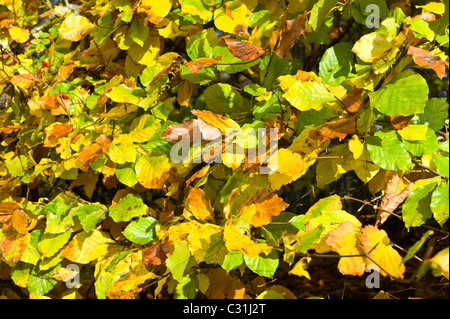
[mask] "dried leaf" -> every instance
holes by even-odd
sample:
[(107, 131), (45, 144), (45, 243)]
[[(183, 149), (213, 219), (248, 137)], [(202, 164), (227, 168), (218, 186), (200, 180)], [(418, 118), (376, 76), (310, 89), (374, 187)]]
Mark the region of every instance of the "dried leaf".
[(434, 70), (440, 79), (442, 80), (446, 73), (444, 61), (439, 57), (435, 55), (431, 52), (417, 47), (409, 46), (408, 49), (407, 54), (412, 55), (415, 63), (419, 66), (426, 66)]
[(285, 30), (281, 34), (281, 39), (277, 48), (275, 51), (276, 54), (281, 57), (286, 57), (289, 51), (295, 44), (298, 40), (301, 35), (305, 32), (307, 19), (309, 12), (305, 11), (301, 14), (300, 14), (295, 18), (291, 20), (287, 20), (285, 26)]
[(210, 268), (206, 274), (209, 279), (209, 286), (206, 292), (206, 296), (211, 299), (244, 299), (245, 295), (245, 287), (241, 281), (237, 279), (230, 277), (224, 269), (220, 268)]
[(393, 212), (406, 198), (410, 194), (412, 189), (413, 183), (405, 178), (398, 175), (397, 173), (390, 171), (387, 177), (388, 180), (386, 186), (382, 200), (377, 213), (377, 221), (376, 225), (381, 226), (385, 221)]
[(185, 64), (189, 69), (192, 74), (194, 75), (201, 71), (204, 68), (216, 64), (221, 59), (209, 58), (199, 58), (197, 59), (189, 62)]
[(320, 142), (337, 137), (340, 141), (344, 139), (347, 135), (355, 133), (356, 127), (356, 118), (354, 115), (353, 117), (336, 119), (325, 123), (315, 130), (310, 132), (310, 138), (316, 139)]
[(235, 40), (229, 39), (224, 38), (223, 41), (234, 56), (242, 60), (254, 60), (260, 57), (265, 51), (264, 49), (256, 45)]

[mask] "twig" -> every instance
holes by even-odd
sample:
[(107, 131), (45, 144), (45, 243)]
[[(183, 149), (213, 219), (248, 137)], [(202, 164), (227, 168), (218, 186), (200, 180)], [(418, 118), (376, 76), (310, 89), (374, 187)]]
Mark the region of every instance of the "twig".
[(449, 179), (449, 177), (442, 174), (431, 168), (427, 166), (417, 162), (418, 161), (413, 160), (414, 163), (418, 166), (438, 176), (439, 176), (444, 179), (448, 181)]

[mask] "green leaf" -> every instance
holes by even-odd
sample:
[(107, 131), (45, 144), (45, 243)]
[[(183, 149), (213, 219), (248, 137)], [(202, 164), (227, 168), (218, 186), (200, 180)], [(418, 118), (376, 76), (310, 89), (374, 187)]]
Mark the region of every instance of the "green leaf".
[(351, 51), (353, 44), (350, 42), (341, 42), (326, 50), (319, 64), (319, 75), (325, 83), (335, 86), (339, 85), (349, 77), (352, 73), (354, 55)]
[(412, 245), (408, 250), (406, 254), (403, 258), (402, 260), (402, 264), (414, 257), (414, 256), (417, 252), (423, 245), (428, 237), (432, 235), (434, 233), (432, 230), (428, 230), (421, 238), (421, 239)]
[(268, 255), (264, 254), (264, 253), (259, 256), (255, 258), (251, 258), (246, 256), (243, 257), (246, 264), (248, 268), (257, 274), (268, 278), (272, 278), (275, 273), (279, 263), (278, 255), (276, 251), (272, 250)]
[(186, 44), (186, 51), (189, 57), (193, 60), (204, 57), (210, 58), (214, 58), (213, 53), (213, 49), (218, 46), (218, 42), (216, 34), (213, 28), (209, 28), (198, 32), (192, 35)]
[(138, 105), (147, 95), (143, 89), (138, 87), (134, 88), (128, 88), (125, 84), (121, 84), (121, 85), (114, 87), (111, 91), (106, 94), (109, 98), (115, 102), (122, 103), (128, 103)]
[(416, 189), (412, 191), (405, 201), (402, 207), (402, 218), (405, 224), (405, 227), (409, 230), (410, 227), (414, 227), (419, 226), (425, 223), (428, 219), (432, 217), (432, 212), (430, 207), (432, 195), (432, 193), (436, 186), (438, 182), (434, 179), (430, 179), (428, 184), (422, 185)]
[(113, 287), (114, 283), (114, 279), (115, 275), (105, 271), (99, 276), (98, 277), (95, 282), (95, 292), (98, 299), (105, 299), (108, 291)]
[(426, 135), (425, 136), (425, 140), (415, 140), (411, 141), (406, 139), (403, 140), (403, 144), (408, 151), (417, 156), (421, 156), (427, 154), (431, 154), (435, 153), (438, 149), (438, 144), (437, 137), (432, 129), (427, 127)]
[(186, 276), (182, 278), (182, 279), (177, 285), (175, 289), (175, 298), (178, 299), (194, 299), (196, 296), (199, 289), (199, 281), (197, 276), (195, 275), (189, 275), (191, 276)]
[(37, 247), (42, 257), (48, 257), (52, 256), (58, 252), (68, 241), (71, 236), (72, 230), (65, 231), (67, 232), (56, 234), (52, 234), (48, 233), (43, 235), (37, 245)]
[(401, 115), (406, 116), (417, 113), (423, 113), (428, 99), (429, 88), (425, 79), (419, 74), (409, 71), (405, 71), (396, 76), (393, 80), (374, 93), (370, 93), (371, 102), (375, 109), (376, 109), (384, 115), (393, 116)]
[(101, 204), (97, 203), (92, 203), (90, 204), (84, 204), (77, 207), (72, 210), (77, 214), (77, 215), (83, 228), (86, 232), (90, 232), (94, 230), (98, 223), (106, 217), (107, 207)]
[(431, 204), (430, 204), (434, 219), (439, 223), (442, 227), (449, 217), (449, 182), (444, 182), (433, 191), (431, 198)]
[(386, 170), (409, 170), (412, 165), (411, 159), (405, 147), (398, 137), (395, 130), (386, 129), (375, 132), (374, 136), (369, 136), (365, 138), (366, 143), (365, 144), (369, 153), (370, 157), (375, 164)]
[(191, 256), (187, 243), (185, 241), (181, 241), (177, 239), (174, 244), (174, 250), (172, 254), (166, 261), (166, 266), (171, 272), (174, 279), (179, 282), (182, 282), (185, 272), (189, 270), (195, 263), (195, 260), (193, 256)]
[(303, 68), (302, 62), (298, 59), (293, 58), (291, 61), (282, 58), (275, 54), (271, 56), (267, 55), (263, 56), (261, 61), (259, 65), (260, 77), (260, 83), (263, 87), (268, 88), (275, 84), (276, 80), (279, 76), (288, 74), (295, 75), (298, 70)]
[(322, 234), (326, 229), (324, 225), (319, 225), (319, 226), (302, 234), (299, 236), (300, 240), (300, 243), (297, 249), (300, 253), (305, 253), (310, 249), (312, 245), (319, 242)]
[(11, 159), (8, 159), (5, 161), (6, 167), (9, 173), (10, 174), (15, 177), (19, 177), (23, 175), (28, 166), (28, 161), (27, 157), (23, 155), (19, 155)]
[(410, 121), (411, 124), (423, 124), (428, 125), (428, 127), (435, 131), (438, 131), (442, 129), (448, 116), (448, 104), (446, 98), (431, 98), (426, 102), (426, 106), (423, 113), (415, 114), (413, 118)]
[(47, 214), (46, 227), (44, 232), (54, 234), (62, 233), (66, 231), (70, 228), (75, 225), (75, 220), (76, 212), (70, 209), (74, 205), (73, 200), (67, 196), (61, 194), (51, 202), (46, 205), (43, 212), (45, 214)]
[(428, 22), (421, 19), (413, 19), (405, 23), (410, 26), (411, 31), (413, 31), (414, 36), (420, 39), (422, 38), (426, 38), (427, 40), (431, 42), (434, 40), (434, 36), (435, 36), (434, 32), (429, 26)]
[(218, 83), (210, 86), (204, 91), (204, 96), (206, 104), (208, 109), (216, 113), (223, 114), (230, 114), (238, 112), (244, 112), (250, 110), (250, 104), (248, 100), (241, 96), (239, 92), (230, 85), (225, 83)]
[(58, 282), (54, 279), (46, 278), (44, 277), (30, 274), (28, 281), (27, 287), (30, 294), (31, 295), (43, 295), (50, 291), (56, 284)]
[(135, 217), (139, 217), (148, 214), (148, 206), (143, 203), (141, 197), (132, 194), (128, 194), (120, 199), (118, 203), (114, 206), (110, 208), (109, 215), (115, 222), (128, 221)]
[(155, 231), (155, 225), (160, 222), (153, 217), (149, 216), (140, 218), (136, 221), (133, 221), (124, 229), (123, 234), (127, 239), (136, 244), (144, 245), (153, 240), (158, 240)]
[(115, 169), (115, 174), (118, 180), (123, 184), (127, 186), (132, 187), (138, 183), (138, 182), (134, 168), (134, 164), (132, 163), (126, 163), (124, 164), (118, 164)]
[(225, 255), (224, 260), (222, 264), (222, 268), (228, 272), (239, 267), (243, 262), (244, 261), (242, 252), (240, 251), (233, 251), (229, 252)]
[(449, 157), (444, 156), (441, 154), (436, 154), (434, 158), (434, 163), (439, 173), (445, 176), (449, 176)]
[(140, 18), (135, 18), (128, 31), (130, 36), (136, 43), (142, 47), (149, 34), (149, 28), (145, 26), (143, 20)]
[(113, 28), (114, 24), (114, 20), (112, 19), (111, 14), (107, 11), (97, 22), (97, 24), (91, 33), (93, 38), (98, 46), (101, 47), (108, 38), (115, 30), (115, 28)]
[(306, 231), (305, 225), (304, 223), (304, 219), (305, 215), (297, 215), (295, 216), (289, 220), (290, 224), (294, 226), (299, 230)]
[(308, 21), (311, 26), (312, 30), (315, 31), (320, 27), (331, 13), (333, 9), (334, 9), (338, 2), (337, 0), (318, 0), (320, 1), (316, 2), (312, 8)]
[(319, 110), (323, 107), (325, 103), (330, 102), (336, 102), (336, 99), (331, 92), (327, 89), (323, 83), (312, 81), (300, 82), (302, 81), (296, 81), (286, 92), (283, 96), (286, 100), (290, 102), (292, 106), (296, 108), (301, 111), (314, 110)]

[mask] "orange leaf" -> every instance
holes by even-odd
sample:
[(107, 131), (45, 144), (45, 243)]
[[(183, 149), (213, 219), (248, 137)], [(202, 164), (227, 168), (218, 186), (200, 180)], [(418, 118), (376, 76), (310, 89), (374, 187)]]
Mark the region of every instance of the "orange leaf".
[(300, 14), (295, 18), (291, 20), (286, 20), (286, 29), (282, 32), (280, 41), (278, 47), (275, 52), (278, 56), (282, 57), (286, 57), (289, 51), (295, 44), (300, 36), (305, 32), (305, 28), (307, 19), (308, 12), (304, 10), (304, 13)]
[(183, 214), (187, 218), (193, 216), (198, 219), (203, 220), (210, 220), (210, 221), (214, 220), (214, 213), (213, 209), (209, 200), (206, 196), (204, 191), (202, 189), (191, 187), (188, 194), (185, 202)]
[(368, 259), (367, 260), (367, 268), (374, 269), (380, 272), (381, 275), (385, 276), (388, 274), (397, 278), (403, 278), (405, 270), (405, 267), (402, 263), (402, 258), (397, 251), (392, 248), (390, 241), (385, 231), (371, 225), (368, 225), (362, 229), (361, 243), (366, 254), (368, 254), (375, 263)]
[(390, 171), (388, 174), (388, 179), (384, 193), (377, 215), (377, 226), (381, 226), (390, 215), (406, 198), (410, 194), (412, 189), (413, 183), (405, 178), (398, 175), (397, 173)]
[(393, 128), (396, 130), (400, 130), (404, 128), (409, 125), (410, 121), (414, 116), (414, 114), (407, 116), (398, 115), (396, 116), (385, 116), (390, 120), (391, 124), (392, 128)]
[(0, 204), (0, 223), (5, 223), (11, 218), (13, 213), (20, 208), (18, 204), (14, 202), (3, 202), (1, 203)]
[(426, 66), (434, 70), (438, 76), (441, 80), (445, 75), (445, 65), (443, 60), (431, 52), (417, 47), (409, 46), (407, 54), (412, 55), (415, 63), (419, 66)]
[(160, 265), (164, 264), (167, 258), (167, 253), (173, 249), (173, 248), (169, 249), (169, 246), (168, 237), (165, 237), (160, 240), (156, 242), (151, 246), (150, 247), (146, 247), (142, 252), (142, 256), (144, 261), (147, 266), (152, 265)]
[(264, 49), (256, 45), (235, 40), (231, 39), (225, 39), (224, 37), (223, 41), (234, 56), (242, 60), (254, 60), (260, 57), (265, 51)]
[(249, 197), (246, 201), (247, 203), (251, 203), (256, 206), (256, 210), (255, 214), (251, 217), (251, 223), (254, 227), (258, 227), (266, 225), (272, 221), (273, 216), (277, 216), (288, 207), (288, 204), (281, 198), (274, 193), (264, 190), (258, 190), (255, 194)]
[(189, 102), (194, 90), (194, 85), (191, 81), (185, 80), (178, 90), (177, 93), (177, 101), (180, 105), (185, 106), (189, 106)]
[(325, 123), (317, 129), (310, 132), (310, 138), (318, 140), (322, 142), (328, 139), (336, 138), (336, 136), (340, 140), (344, 139), (348, 134), (354, 134), (356, 127), (356, 118), (354, 115), (353, 117), (336, 119)]
[(191, 110), (191, 113), (209, 125), (210, 125), (218, 129), (223, 132), (227, 129), (231, 129), (236, 130), (240, 129), (240, 127), (236, 122), (231, 119), (214, 113), (210, 111), (204, 110)]
[[(325, 243), (332, 248), (332, 250), (336, 252), (340, 255), (360, 255), (364, 254), (362, 248), (359, 244), (359, 238), (360, 232), (359, 228), (349, 221), (344, 221), (336, 228), (330, 231), (326, 240)], [(354, 257), (346, 257), (340, 258), (338, 266), (340, 272), (345, 275), (356, 275), (360, 276), (364, 274), (365, 270), (365, 264), (364, 258), (360, 256)]]
[(97, 159), (105, 153), (106, 153), (111, 143), (111, 142), (105, 134), (101, 134), (96, 140), (96, 142), (88, 146), (83, 148), (83, 149), (80, 153), (79, 158), (82, 165), (87, 166), (88, 166)]
[(45, 109), (50, 110), (51, 114), (55, 116), (59, 115), (64, 114), (66, 113), (67, 107), (64, 102), (62, 98), (63, 94), (65, 93), (58, 93), (58, 94), (47, 96), (43, 96), (39, 98), (38, 102), (42, 109)]
[(194, 75), (201, 71), (204, 68), (215, 64), (221, 59), (207, 58), (200, 58), (186, 63), (185, 66), (189, 68), (190, 72)]
[(10, 83), (23, 89), (26, 90), (30, 89), (34, 83), (38, 81), (36, 77), (32, 74), (28, 73), (24, 74), (20, 74), (16, 75), (10, 79)]
[(343, 98), (342, 102), (345, 106), (348, 112), (352, 113), (356, 113), (364, 107), (364, 103), (362, 97), (363, 89), (359, 88), (352, 88), (351, 92), (345, 97)]
[(0, 240), (0, 250), (4, 259), (8, 262), (13, 263), (17, 263), (20, 259), (26, 248), (31, 235), (30, 233), (20, 234), (15, 231), (6, 231), (3, 236)]

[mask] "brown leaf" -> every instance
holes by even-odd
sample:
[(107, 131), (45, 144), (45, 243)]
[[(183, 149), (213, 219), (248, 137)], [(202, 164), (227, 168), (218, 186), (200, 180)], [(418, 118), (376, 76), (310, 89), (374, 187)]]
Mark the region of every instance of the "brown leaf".
[(277, 216), (289, 206), (284, 200), (274, 193), (264, 190), (258, 190), (255, 194), (251, 196), (245, 201), (244, 200), (244, 205), (254, 204), (256, 206), (256, 210), (255, 214), (251, 217), (251, 223), (254, 227), (258, 227), (266, 225), (271, 222), (273, 217)]
[(235, 40), (231, 39), (225, 39), (224, 37), (223, 41), (234, 56), (242, 60), (254, 60), (260, 57), (265, 51), (264, 49), (256, 45)]
[(144, 249), (143, 248), (142, 255), (143, 259), (147, 267), (150, 265), (160, 265), (164, 264), (167, 258), (167, 254), (169, 250), (167, 245), (170, 245), (168, 241), (168, 237), (165, 237), (160, 240), (156, 242), (151, 246)]
[(193, 94), (194, 86), (193, 82), (186, 80), (185, 80), (178, 90), (177, 95), (177, 101), (180, 105), (185, 106), (189, 106), (189, 102), (192, 95)]
[(377, 221), (376, 226), (382, 225), (385, 221), (393, 212), (406, 198), (411, 192), (413, 184), (412, 182), (405, 178), (400, 176), (395, 172), (390, 171), (388, 175), (388, 179), (387, 183), (382, 200), (377, 213)]
[(278, 56), (282, 57), (286, 57), (286, 56), (290, 50), (298, 40), (299, 37), (305, 32), (305, 28), (307, 20), (307, 16), (309, 12), (305, 11), (301, 14), (300, 14), (295, 18), (291, 20), (286, 20), (286, 29), (282, 32), (280, 41), (278, 47), (275, 52)]
[(190, 72), (194, 75), (201, 71), (203, 68), (216, 64), (221, 59), (209, 58), (200, 58), (186, 63), (185, 66), (189, 68)]
[(209, 279), (209, 286), (206, 292), (206, 296), (210, 299), (243, 299), (245, 296), (245, 287), (241, 281), (232, 277), (222, 268), (210, 268), (206, 274)]
[(364, 107), (364, 103), (363, 101), (362, 94), (364, 90), (360, 88), (352, 88), (351, 92), (345, 97), (343, 98), (342, 102), (345, 106), (348, 112), (352, 113), (356, 113)]
[(85, 166), (89, 166), (89, 165), (100, 157), (105, 153), (107, 152), (111, 143), (109, 139), (105, 134), (101, 134), (96, 140), (96, 142), (86, 147), (85, 146), (81, 152), (80, 151), (79, 157), (81, 164)]
[(400, 130), (404, 128), (409, 125), (410, 121), (414, 116), (414, 114), (413, 114), (409, 116), (404, 116), (400, 115), (396, 116), (387, 116), (391, 124), (392, 128), (393, 128), (396, 130)]
[(318, 140), (320, 143), (328, 139), (336, 138), (336, 136), (340, 140), (344, 139), (347, 135), (355, 133), (356, 127), (356, 118), (354, 115), (353, 117), (343, 118), (332, 120), (323, 124), (318, 129), (310, 131), (310, 138)]
[(14, 202), (3, 202), (1, 203), (0, 204), (0, 223), (6, 223), (11, 218), (13, 213), (20, 208), (18, 204)]
[(434, 70), (438, 76), (441, 80), (445, 75), (445, 65), (443, 60), (439, 57), (435, 55), (431, 52), (417, 47), (409, 46), (407, 53), (413, 56), (414, 62), (419, 66), (426, 66)]

